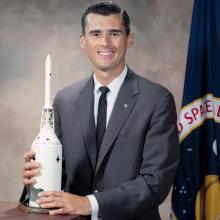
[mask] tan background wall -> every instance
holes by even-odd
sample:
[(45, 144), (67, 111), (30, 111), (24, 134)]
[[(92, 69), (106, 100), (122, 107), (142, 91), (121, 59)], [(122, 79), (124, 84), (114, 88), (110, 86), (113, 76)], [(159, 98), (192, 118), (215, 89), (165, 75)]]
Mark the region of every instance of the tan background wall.
[[(19, 197), (22, 187), (21, 175), (23, 163), (23, 155), (29, 148), (39, 129), (41, 110), (44, 100), (44, 64), (47, 53), (51, 53), (54, 75), (52, 86), (52, 96), (61, 88), (72, 82), (88, 76), (91, 71), (91, 67), (79, 46), (80, 22), (80, 15), (87, 3), (93, 1), (86, 0), (0, 0), (0, 176), (0, 200), (17, 201)], [(132, 69), (144, 76), (169, 88), (175, 97), (178, 111), (179, 111), (181, 102), (185, 66), (193, 0), (186, 0), (182, 1), (176, 0), (120, 0), (115, 1), (128, 10), (132, 23), (132, 30), (135, 35), (135, 46), (127, 52), (127, 62)], [(167, 219), (167, 215), (169, 211), (169, 197), (162, 207), (163, 219)]]

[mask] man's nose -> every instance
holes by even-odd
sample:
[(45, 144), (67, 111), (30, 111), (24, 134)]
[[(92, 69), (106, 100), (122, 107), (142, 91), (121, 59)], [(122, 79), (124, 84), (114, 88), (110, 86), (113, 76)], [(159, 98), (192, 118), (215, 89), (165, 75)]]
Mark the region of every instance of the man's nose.
[(101, 40), (100, 44), (103, 46), (107, 45), (111, 43), (111, 36), (108, 34), (103, 34), (101, 38)]

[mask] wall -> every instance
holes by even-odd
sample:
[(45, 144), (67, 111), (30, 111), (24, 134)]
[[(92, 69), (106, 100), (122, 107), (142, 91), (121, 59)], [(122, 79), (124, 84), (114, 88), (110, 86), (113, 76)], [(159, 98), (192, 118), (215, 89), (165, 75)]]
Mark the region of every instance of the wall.
[[(29, 148), (39, 129), (41, 110), (44, 100), (44, 64), (47, 53), (51, 53), (53, 69), (52, 96), (64, 86), (87, 76), (91, 73), (91, 67), (84, 54), (79, 47), (80, 23), (80, 16), (87, 3), (93, 1), (85, 0), (18, 0), (14, 1), (0, 0), (0, 124), (0, 172), (1, 176), (0, 183), (1, 188), (0, 195), (0, 200), (18, 201), (22, 186), (21, 174), (23, 163), (23, 155)], [(132, 22), (132, 30), (135, 35), (135, 46), (127, 52), (127, 62), (131, 68), (142, 75), (167, 87), (174, 95), (179, 112), (181, 101), (189, 33), (193, 1), (189, 0), (182, 1), (174, 0), (118, 0), (117, 2), (128, 11)], [(163, 216), (167, 216), (169, 209), (169, 199), (162, 205)]]

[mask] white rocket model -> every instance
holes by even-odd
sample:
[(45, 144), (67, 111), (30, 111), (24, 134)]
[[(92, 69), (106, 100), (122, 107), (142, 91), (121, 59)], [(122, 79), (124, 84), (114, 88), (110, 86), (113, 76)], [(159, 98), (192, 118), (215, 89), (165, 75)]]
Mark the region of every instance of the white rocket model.
[(38, 193), (42, 191), (54, 190), (59, 191), (61, 190), (61, 185), (62, 163), (62, 146), (54, 131), (54, 110), (51, 104), (50, 95), (51, 68), (51, 61), (49, 53), (46, 60), (45, 69), (45, 106), (43, 107), (41, 120), (40, 131), (36, 138), (33, 142), (31, 148), (36, 154), (34, 160), (41, 164), (40, 170), (40, 174), (36, 177), (37, 183), (30, 187), (30, 196), (29, 205), (30, 207), (39, 208), (39, 205), (35, 202), (38, 198)]

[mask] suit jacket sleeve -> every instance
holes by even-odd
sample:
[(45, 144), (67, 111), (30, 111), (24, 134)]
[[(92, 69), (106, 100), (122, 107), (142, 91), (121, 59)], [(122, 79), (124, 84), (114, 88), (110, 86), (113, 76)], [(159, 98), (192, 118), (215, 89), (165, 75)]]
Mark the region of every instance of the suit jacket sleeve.
[(172, 96), (169, 92), (165, 92), (159, 100), (152, 117), (149, 129), (146, 134), (143, 150), (143, 159), (141, 163), (139, 175), (134, 179), (128, 182), (126, 182), (117, 187), (101, 192), (94, 193), (99, 205), (101, 217), (106, 220), (115, 219), (113, 218), (118, 215), (118, 219), (129, 219), (138, 217), (143, 215), (158, 207), (166, 197), (171, 187), (175, 174), (179, 159), (178, 135), (176, 123), (176, 111), (174, 101)]

